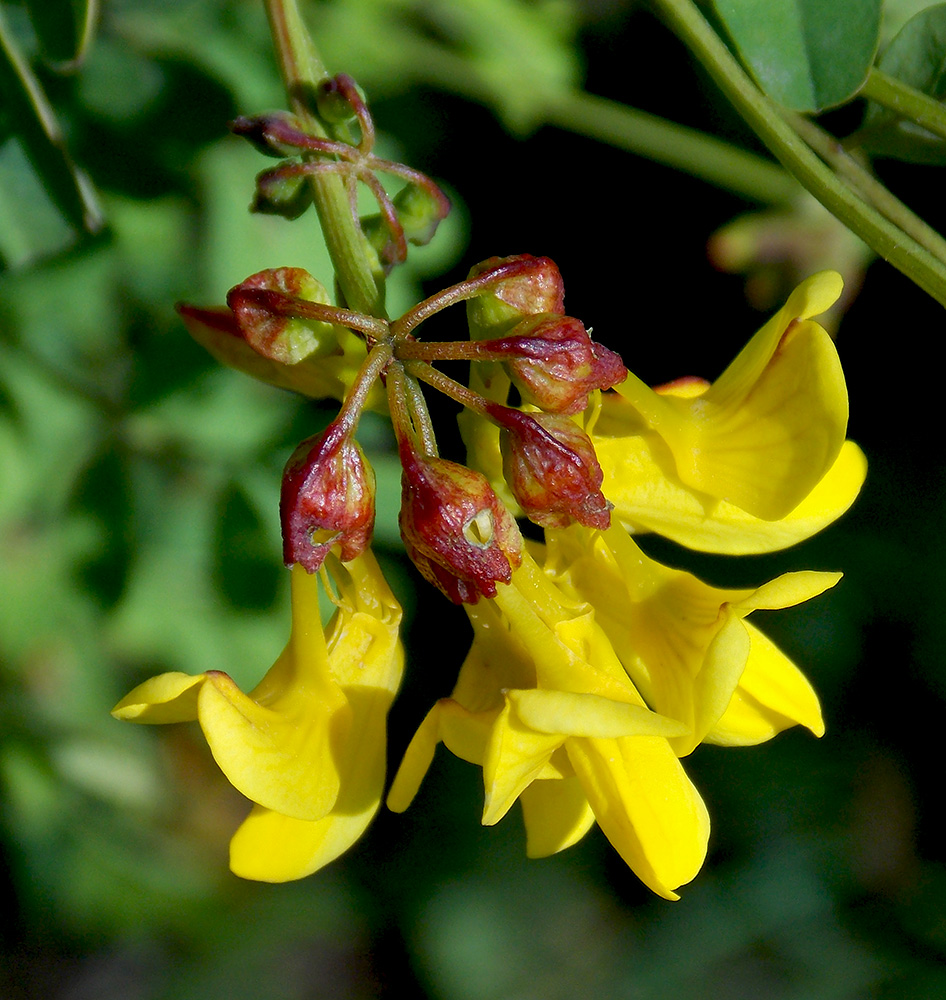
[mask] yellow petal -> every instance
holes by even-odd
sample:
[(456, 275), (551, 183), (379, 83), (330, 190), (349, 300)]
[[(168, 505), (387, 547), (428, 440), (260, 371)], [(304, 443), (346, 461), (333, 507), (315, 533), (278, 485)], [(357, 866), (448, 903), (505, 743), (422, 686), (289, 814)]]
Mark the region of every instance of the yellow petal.
[(231, 784), (253, 801), (281, 813), (301, 819), (316, 819), (326, 814), (334, 804), (340, 785), (335, 748), (350, 720), (341, 691), (337, 690), (332, 697), (312, 698), (302, 696), (276, 710), (261, 707), (242, 692), (226, 674), (210, 673), (198, 699), (200, 722), (214, 757)]
[(355, 843), (370, 822), (380, 804), (385, 776), (385, 719), (393, 694), (388, 688), (363, 686), (349, 688), (351, 721), (340, 752), (340, 790), (330, 812), (318, 820), (310, 821), (292, 818), (256, 805), (230, 842), (230, 867), (238, 876), (264, 881), (279, 882), (307, 876), (333, 860)]
[(733, 608), (743, 615), (758, 609), (781, 609), (797, 605), (818, 596), (836, 585), (842, 577), (842, 573), (815, 571), (797, 571), (784, 574), (758, 588), (745, 598), (733, 603)]
[(292, 572), (292, 630), (289, 643), (270, 671), (250, 695), (245, 695), (226, 674), (210, 672), (198, 698), (199, 720), (216, 761), (230, 782), (252, 801), (276, 812), (302, 820), (320, 819), (332, 808), (340, 788), (338, 748), (352, 718), (343, 690), (333, 679), (318, 610), (318, 579), (296, 564)]
[(522, 723), (508, 700), (492, 728), (483, 763), (485, 799), (482, 821), (483, 825), (493, 825), (503, 817), (518, 797), (544, 770), (554, 751), (564, 743), (564, 735), (538, 733)]
[(842, 281), (835, 272), (823, 272), (801, 283), (778, 314), (758, 332), (718, 380), (703, 393), (675, 392), (671, 386), (664, 395), (649, 389), (632, 375), (617, 390), (639, 413), (644, 422), (665, 441), (679, 482), (716, 500), (724, 500), (763, 520), (779, 520), (798, 506), (834, 464), (844, 439), (848, 409), (847, 392), (836, 350), (828, 334), (809, 318), (828, 308), (840, 292)]
[(540, 733), (607, 738), (632, 735), (680, 736), (687, 731), (686, 726), (677, 720), (659, 715), (638, 704), (615, 701), (598, 695), (538, 689), (509, 691), (507, 696), (524, 724)]
[(780, 520), (764, 520), (754, 517), (733, 504), (713, 498), (683, 485), (674, 471), (659, 462), (660, 443), (652, 436), (594, 438), (597, 455), (605, 477), (603, 491), (615, 506), (614, 515), (632, 529), (655, 532), (691, 549), (734, 555), (765, 553), (789, 547), (815, 534), (842, 515), (857, 497), (866, 476), (867, 464), (862, 451), (851, 441), (845, 441), (836, 460), (824, 477), (794, 509)]
[(538, 780), (531, 783), (520, 795), (527, 838), (527, 856), (531, 858), (545, 857), (563, 850), (579, 841), (594, 824), (595, 818), (578, 778), (572, 777), (559, 780)]
[(750, 654), (740, 682), (726, 711), (705, 738), (707, 742), (723, 745), (752, 745), (766, 741), (785, 729), (797, 724), (806, 725), (817, 737), (824, 734), (824, 726), (818, 697), (804, 675), (776, 645), (754, 626), (746, 622), (751, 642)]
[(685, 421), (669, 423), (663, 435), (672, 449), (681, 480), (691, 487), (730, 502), (757, 517), (768, 520), (780, 519), (794, 509), (822, 478), (835, 461), (844, 438), (848, 414), (847, 390), (836, 350), (828, 334), (808, 317), (828, 308), (840, 293), (841, 279), (835, 272), (826, 272), (809, 279), (795, 291), (784, 308), (752, 340), (717, 381), (697, 399), (672, 399)]
[[(594, 610), (588, 603), (571, 599), (539, 568), (530, 554), (526, 551), (510, 585), (499, 585), (493, 602), (503, 613), (510, 629), (529, 656), (537, 686), (546, 689), (594, 693), (617, 700), (644, 704), (639, 694), (630, 683), (607, 637), (595, 620)], [(507, 687), (520, 686), (509, 683)]]
[(394, 812), (402, 812), (410, 805), (432, 761), (438, 743), (442, 741), (457, 757), (482, 766), (493, 724), (499, 714), (499, 710), (477, 713), (471, 712), (452, 699), (441, 699), (431, 709), (415, 733), (405, 752), (387, 797), (387, 807)]
[(432, 707), (414, 734), (404, 754), (387, 796), (386, 805), (392, 812), (402, 812), (406, 810), (417, 793), (421, 783), (432, 762), (436, 748), (440, 740), (440, 716), (443, 709), (443, 701), (439, 701)]
[(690, 719), (691, 733), (670, 742), (679, 757), (689, 754), (705, 738), (706, 734), (724, 713), (743, 673), (750, 653), (750, 644), (746, 624), (741, 620), (731, 616), (710, 642), (699, 670), (693, 679), (692, 688), (681, 701), (681, 709)]
[[(685, 724), (687, 735), (666, 733), (679, 756), (690, 753), (719, 720), (730, 702), (751, 651), (749, 633), (740, 620), (758, 608), (782, 608), (812, 598), (837, 582), (840, 574), (804, 572), (785, 574), (755, 590), (722, 589), (707, 585), (689, 573), (666, 567), (647, 557), (618, 525), (600, 534), (578, 526), (547, 531), (547, 570), (596, 608), (597, 619), (634, 684), (654, 711)], [(618, 733), (590, 732), (581, 735), (623, 735)]]
[(502, 705), (502, 690), (506, 688), (533, 687), (536, 682), (535, 666), (521, 635), (515, 630), (493, 600), (483, 600), (474, 605), (464, 605), (474, 631), (473, 643), (460, 671), (452, 696), (458, 702), (471, 711), (498, 710)]
[(641, 736), (607, 740), (591, 739), (569, 739), (566, 744), (568, 755), (601, 829), (625, 861), (645, 884), (664, 898), (677, 899), (674, 889), (695, 877), (704, 860), (709, 832), (709, 818), (704, 803), (665, 739)]
[(297, 820), (256, 805), (233, 837), (230, 846), (230, 867), (235, 874), (243, 878), (276, 883), (305, 877), (332, 861), (354, 844), (368, 826), (376, 811), (378, 802), (366, 803), (361, 812), (341, 814), (335, 811), (316, 821)]
[(197, 719), (197, 700), (199, 691), (206, 678), (206, 674), (190, 675), (179, 672), (169, 672), (149, 679), (134, 689), (113, 708), (111, 714), (118, 720), (157, 724), (193, 721)]

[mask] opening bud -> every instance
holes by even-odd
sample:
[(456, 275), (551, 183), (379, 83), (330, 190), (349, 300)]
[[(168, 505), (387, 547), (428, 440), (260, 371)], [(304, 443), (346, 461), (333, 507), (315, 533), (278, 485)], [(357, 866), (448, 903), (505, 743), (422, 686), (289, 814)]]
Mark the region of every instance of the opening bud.
[(627, 371), (619, 355), (591, 340), (581, 321), (571, 317), (548, 315), (540, 315), (522, 320), (509, 335), (490, 343), (491, 350), (507, 353), (511, 356), (503, 361), (506, 370), (524, 400), (544, 410), (565, 414), (577, 413), (588, 406), (588, 392), (611, 387), (625, 380)]
[(330, 298), (324, 286), (302, 268), (282, 267), (260, 271), (230, 290), (226, 301), (233, 312), (242, 337), (257, 353), (283, 364), (294, 365), (307, 358), (330, 355), (338, 350), (337, 330), (331, 323), (287, 315), (285, 308), (287, 298), (328, 305)]
[(497, 582), (508, 583), (521, 558), (522, 540), (514, 519), (481, 473), (445, 459), (407, 454), (402, 450), (403, 471), (400, 528), (408, 553), (423, 576), (455, 603), (476, 603), (480, 596), (495, 597)]
[(373, 472), (360, 448), (343, 425), (336, 421), (321, 434), (303, 441), (288, 460), (282, 480), (280, 507), (285, 564), (301, 563), (309, 573), (317, 571), (333, 546), (340, 546), (340, 559), (349, 561), (362, 553), (370, 543), (375, 516), (375, 481)]
[(503, 258), (493, 257), (474, 266), (469, 273), (468, 279), (476, 278), (492, 270), (509, 266), (511, 271), (508, 277), (501, 278), (489, 291), (470, 300), (467, 304), (467, 314), (472, 340), (501, 336), (525, 316), (542, 313), (562, 315), (564, 311), (564, 284), (560, 273), (554, 262), (548, 258), (523, 254)]
[(572, 420), (563, 415), (542, 413), (528, 414), (507, 407), (491, 406), (488, 413), (501, 425), (500, 443), (503, 459), (504, 478), (528, 517), (535, 523), (547, 528), (568, 526), (574, 520), (593, 528), (605, 529), (609, 527), (611, 506), (600, 490), (603, 477), (591, 440)]

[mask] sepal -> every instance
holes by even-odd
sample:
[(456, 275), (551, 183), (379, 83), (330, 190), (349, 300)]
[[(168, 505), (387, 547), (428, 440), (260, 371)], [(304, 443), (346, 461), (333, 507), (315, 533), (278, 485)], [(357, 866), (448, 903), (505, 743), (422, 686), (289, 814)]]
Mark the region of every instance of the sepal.
[(453, 462), (430, 456), (424, 457), (402, 450), (402, 503), (399, 522), (408, 553), (422, 574), (455, 603), (475, 603), (481, 595), (490, 597), (495, 595), (497, 582), (508, 582), (521, 554), (521, 537), (514, 520), (482, 474)]
[(300, 562), (310, 574), (318, 570), (332, 547), (339, 546), (340, 558), (347, 562), (364, 552), (371, 540), (375, 515), (375, 480), (373, 471), (360, 448), (341, 421), (336, 420), (321, 434), (305, 440), (296, 449), (288, 461), (283, 474), (280, 504), (284, 562), (288, 565)]

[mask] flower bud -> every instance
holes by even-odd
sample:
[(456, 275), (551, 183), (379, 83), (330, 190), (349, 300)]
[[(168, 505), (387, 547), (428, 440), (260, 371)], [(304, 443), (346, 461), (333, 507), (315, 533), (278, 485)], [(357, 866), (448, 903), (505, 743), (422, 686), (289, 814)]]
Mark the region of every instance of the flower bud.
[[(226, 301), (233, 311), (241, 334), (248, 344), (261, 355), (283, 364), (293, 365), (313, 356), (326, 356), (336, 352), (338, 347), (337, 331), (331, 323), (286, 315), (276, 308), (288, 298), (328, 305), (330, 300), (326, 289), (304, 269), (292, 267), (261, 270), (230, 290)], [(272, 305), (268, 304), (266, 293), (272, 293)]]
[(375, 483), (373, 471), (356, 442), (339, 423), (332, 423), (322, 434), (302, 441), (287, 463), (283, 477), (280, 504), (285, 564), (301, 563), (309, 573), (315, 572), (335, 545), (340, 546), (340, 558), (349, 561), (362, 553), (369, 544), (373, 529), (375, 510)]
[(538, 315), (522, 320), (507, 336), (492, 342), (491, 349), (509, 353), (510, 357), (503, 361), (507, 371), (525, 401), (548, 411), (566, 414), (578, 413), (588, 405), (587, 395), (591, 390), (608, 388), (623, 381), (628, 373), (618, 354), (592, 341), (581, 322), (571, 317), (548, 315)]
[(362, 105), (365, 100), (365, 95), (361, 87), (347, 75), (342, 75), (324, 81), (316, 91), (316, 108), (323, 120), (331, 124), (340, 124), (352, 121), (356, 116), (352, 101), (352, 90)]
[[(440, 222), (450, 213), (450, 202), (434, 185), (407, 184), (391, 200), (406, 241), (416, 246), (425, 246), (432, 239)], [(361, 219), (363, 232), (382, 259), (391, 259), (390, 245), (391, 235), (387, 220), (380, 215), (373, 215)]]
[(281, 158), (296, 155), (300, 148), (304, 148), (311, 138), (300, 121), (296, 116), (284, 111), (274, 111), (255, 116), (240, 116), (231, 123), (230, 129), (234, 134), (247, 139), (259, 152), (271, 157)]
[(558, 267), (548, 258), (524, 254), (504, 258), (494, 257), (474, 266), (467, 277), (472, 279), (500, 266), (520, 264), (521, 269), (498, 282), (486, 292), (467, 302), (467, 314), (471, 338), (477, 340), (500, 336), (525, 316), (541, 313), (562, 315), (564, 311), (564, 286)]
[(312, 202), (312, 189), (307, 176), (292, 169), (276, 168), (261, 173), (257, 176), (255, 197), (250, 207), (250, 211), (261, 214), (278, 215), (291, 221), (301, 215)]
[(476, 603), (480, 595), (494, 598), (497, 582), (508, 583), (521, 558), (521, 537), (512, 516), (496, 495), (483, 475), (457, 463), (434, 457), (422, 457), (402, 453), (403, 471), (400, 527), (408, 553), (423, 576), (456, 603)]
[(514, 409), (496, 406), (490, 408), (490, 415), (501, 425), (500, 444), (503, 456), (503, 471), (507, 483), (528, 517), (543, 528), (567, 527), (574, 519), (587, 526), (602, 529), (609, 527), (611, 506), (600, 490), (603, 476), (590, 438), (570, 418), (556, 414), (527, 414)]

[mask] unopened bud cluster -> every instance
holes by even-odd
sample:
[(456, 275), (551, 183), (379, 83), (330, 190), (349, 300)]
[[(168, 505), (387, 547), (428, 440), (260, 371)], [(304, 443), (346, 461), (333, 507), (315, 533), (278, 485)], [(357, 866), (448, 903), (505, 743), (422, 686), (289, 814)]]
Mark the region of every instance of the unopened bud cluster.
[[(590, 393), (622, 382), (627, 373), (618, 355), (595, 343), (579, 321), (564, 314), (562, 278), (551, 260), (523, 255), (486, 261), (472, 270), (468, 279), (424, 301), (393, 322), (331, 306), (324, 287), (301, 268), (277, 268), (253, 275), (228, 293), (229, 313), (182, 309), (187, 321), (222, 357), (244, 349), (282, 373), (279, 385), (329, 372), (342, 389), (343, 405), (337, 417), (323, 432), (301, 443), (288, 461), (283, 477), (281, 509), (285, 561), (315, 573), (333, 548), (347, 562), (363, 552), (372, 538), (375, 498), (374, 475), (355, 439), (360, 413), (383, 399), (392, 419), (402, 468), (402, 505), (399, 522), (407, 552), (423, 576), (456, 603), (475, 603), (481, 596), (492, 597), (520, 563), (523, 542), (514, 516), (523, 514), (541, 527), (563, 527), (575, 521), (600, 530), (609, 527), (611, 506), (601, 492), (602, 474), (590, 439), (578, 421)], [(441, 457), (422, 386), (439, 390), (464, 406), (468, 423), (496, 454), (495, 468), (473, 468)], [(418, 339), (416, 329), (432, 314), (465, 301), (470, 335), (456, 341), (431, 342)], [(470, 362), (469, 385), (455, 381), (434, 364), (453, 361)], [(503, 495), (516, 501), (512, 509), (499, 497)], [(521, 405), (509, 405), (515, 390)]]

